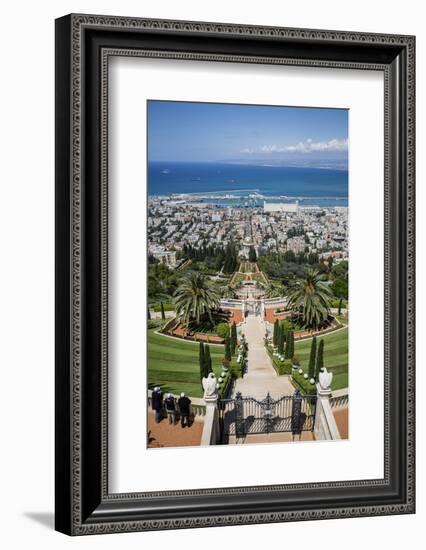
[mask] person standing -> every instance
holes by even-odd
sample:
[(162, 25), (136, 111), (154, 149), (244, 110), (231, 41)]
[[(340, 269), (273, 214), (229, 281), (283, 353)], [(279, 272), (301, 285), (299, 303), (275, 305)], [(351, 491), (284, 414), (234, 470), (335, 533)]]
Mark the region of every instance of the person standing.
[(158, 423), (160, 422), (162, 417), (163, 401), (163, 395), (161, 391), (160, 387), (155, 387), (152, 393), (152, 408), (155, 412), (155, 422)]
[(191, 400), (186, 396), (184, 392), (182, 392), (178, 401), (182, 429), (185, 425), (189, 427), (189, 422), (190, 410)]
[(171, 393), (169, 393), (164, 401), (165, 408), (169, 421), (170, 424), (175, 424), (175, 420), (176, 408), (175, 399)]

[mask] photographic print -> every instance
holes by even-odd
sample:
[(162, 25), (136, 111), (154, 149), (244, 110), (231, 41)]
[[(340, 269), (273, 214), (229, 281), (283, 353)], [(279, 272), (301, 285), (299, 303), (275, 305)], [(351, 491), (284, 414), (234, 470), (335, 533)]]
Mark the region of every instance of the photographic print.
[(147, 168), (148, 192), (147, 253), (148, 257), (147, 444), (149, 448), (216, 445), (281, 443), (295, 444), (301, 441), (348, 439), (349, 375), (348, 346), (349, 323), (348, 140), (348, 113), (347, 109), (185, 102), (149, 100), (147, 104)]
[[(406, 514), (415, 513), (415, 36), (94, 15), (70, 14), (55, 21), (55, 528), (62, 533), (80, 535)], [(237, 468), (218, 467), (218, 453)], [(286, 465), (291, 467), (252, 467), (256, 464)]]

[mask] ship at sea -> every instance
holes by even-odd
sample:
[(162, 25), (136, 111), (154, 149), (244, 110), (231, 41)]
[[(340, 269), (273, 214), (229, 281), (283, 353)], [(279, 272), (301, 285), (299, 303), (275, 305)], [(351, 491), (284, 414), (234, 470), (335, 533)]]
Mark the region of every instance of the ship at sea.
[(310, 205), (348, 207), (348, 171), (341, 169), (282, 166), (241, 165), (209, 162), (171, 162), (153, 161), (148, 163), (148, 191), (150, 195), (197, 194), (202, 195), (205, 201), (217, 204), (238, 204), (244, 207), (245, 202), (251, 204), (265, 200), (272, 201), (292, 201), (298, 198), (301, 207)]

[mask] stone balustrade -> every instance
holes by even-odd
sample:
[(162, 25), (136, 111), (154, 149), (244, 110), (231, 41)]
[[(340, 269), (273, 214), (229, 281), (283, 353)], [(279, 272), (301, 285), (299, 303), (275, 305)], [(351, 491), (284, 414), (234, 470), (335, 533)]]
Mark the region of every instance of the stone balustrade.
[(229, 307), (229, 308), (233, 308), (242, 307), (244, 301), (236, 299), (230, 299), (232, 298), (228, 299), (221, 299), (220, 302), (220, 306), (224, 308)]
[(331, 407), (330, 398), (332, 394), (331, 390), (329, 388), (325, 389), (320, 386), (320, 384), (317, 384), (317, 400), (315, 417), (314, 434), (316, 439), (321, 440), (340, 440), (341, 438), (333, 412)]
[(208, 403), (206, 407), (206, 413), (204, 417), (204, 422), (202, 435), (201, 440), (201, 445), (204, 446), (215, 445), (219, 443), (220, 437), (219, 419), (218, 410), (215, 402), (213, 403)]
[(344, 388), (344, 389), (333, 391), (331, 396), (330, 399), (330, 405), (332, 409), (336, 409), (347, 408), (349, 404), (349, 401), (348, 388)]

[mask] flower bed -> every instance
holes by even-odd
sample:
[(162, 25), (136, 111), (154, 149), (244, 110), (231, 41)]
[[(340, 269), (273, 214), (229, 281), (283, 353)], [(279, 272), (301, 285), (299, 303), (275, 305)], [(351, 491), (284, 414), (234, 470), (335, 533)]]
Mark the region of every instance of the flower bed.
[(161, 332), (170, 336), (190, 341), (198, 342), (202, 341), (203, 342), (215, 344), (224, 344), (224, 339), (220, 337), (215, 334), (204, 332), (192, 332), (184, 329), (178, 322), (175, 318), (166, 322)]

